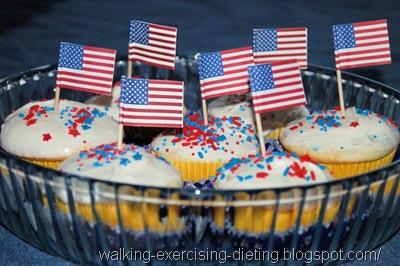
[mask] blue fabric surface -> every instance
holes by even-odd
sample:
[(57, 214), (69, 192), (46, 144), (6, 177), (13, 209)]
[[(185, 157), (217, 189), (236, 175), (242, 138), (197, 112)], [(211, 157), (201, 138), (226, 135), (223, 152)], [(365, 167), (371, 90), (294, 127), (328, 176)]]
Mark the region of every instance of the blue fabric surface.
[[(112, 1), (77, 0), (63, 1), (44, 1), (2, 0), (0, 11), (0, 78), (21, 71), (43, 65), (57, 62), (59, 53), (59, 45), (61, 41), (115, 49), (119, 55), (127, 55), (129, 21), (133, 19), (178, 27), (178, 53), (210, 52), (251, 45), (252, 41), (252, 29), (257, 28), (298, 27), (303, 26), (308, 28), (309, 40), (309, 62), (334, 68), (332, 25), (387, 18), (388, 23), (393, 64), (349, 70), (399, 89), (400, 81), (400, 17), (398, 13), (400, 5), (399, 0), (374, 1), (364, 0), (320, 2), (308, 0), (270, 1), (263, 0), (239, 1), (195, 1), (163, 0), (130, 1), (126, 0)], [(2, 265), (75, 265), (65, 260), (49, 255), (27, 244), (0, 227), (0, 256)], [(382, 265), (399, 265), (400, 234), (382, 246), (382, 258), (375, 264)], [(367, 263), (353, 262), (346, 265), (363, 265)]]

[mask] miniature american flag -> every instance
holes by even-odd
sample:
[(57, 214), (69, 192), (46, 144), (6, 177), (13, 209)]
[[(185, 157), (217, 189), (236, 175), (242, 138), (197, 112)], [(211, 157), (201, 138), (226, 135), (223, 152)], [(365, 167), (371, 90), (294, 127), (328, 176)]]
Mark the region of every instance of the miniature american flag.
[(201, 91), (202, 99), (214, 98), (225, 95), (244, 93), (249, 92), (250, 89), (248, 79), (248, 74), (247, 67), (254, 64), (251, 46), (223, 51), (219, 52), (207, 53), (199, 55), (198, 59), (200, 79)]
[(154, 80), (130, 78), (122, 77), (121, 82), (120, 111), (119, 123), (124, 125), (133, 126), (156, 127), (181, 128), (183, 125), (183, 81), (159, 80)]
[(358, 23), (337, 25), (333, 26), (333, 32), (335, 56), (336, 68), (338, 70), (342, 69), (385, 64), (391, 64), (391, 58), (387, 22), (386, 20), (376, 20), (374, 21), (362, 22)]
[(129, 49), (128, 59), (131, 61), (137, 61), (154, 66), (156, 66), (173, 70), (175, 67), (176, 47), (177, 39), (177, 28), (138, 21), (131, 21), (130, 26)]
[(115, 62), (116, 50), (74, 44), (62, 42), (60, 48), (59, 60), (58, 65), (56, 86), (59, 88), (65, 88), (89, 92), (99, 94), (111, 95), (112, 86)]
[(258, 114), (307, 104), (299, 67), (297, 60), (291, 59), (293, 60), (285, 60), (251, 66), (248, 68), (250, 81), (252, 100), (253, 98), (254, 112)]
[(279, 60), (297, 59), (301, 68), (303, 69), (307, 68), (307, 28), (302, 27), (300, 28), (288, 28), (266, 29), (253, 29), (253, 51), (255, 64), (268, 63)]

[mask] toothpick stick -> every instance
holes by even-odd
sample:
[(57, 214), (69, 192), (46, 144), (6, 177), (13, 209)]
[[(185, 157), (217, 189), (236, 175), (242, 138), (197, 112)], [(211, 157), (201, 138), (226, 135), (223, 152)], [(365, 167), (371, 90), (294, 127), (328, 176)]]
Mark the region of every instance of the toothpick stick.
[(127, 76), (129, 78), (133, 77), (132, 76), (132, 61), (128, 60), (128, 66), (127, 73), (128, 71)]
[(265, 156), (266, 152), (265, 144), (264, 139), (262, 128), (260, 115), (261, 114), (257, 113), (255, 115), (256, 120), (256, 124), (257, 128), (258, 136), (260, 144), (260, 149), (262, 157), (263, 156)]
[(203, 114), (204, 118), (204, 123), (207, 127), (208, 123), (208, 119), (207, 108), (206, 101), (204, 98), (202, 101)]
[(343, 117), (344, 115), (345, 117), (345, 109), (343, 95), (342, 82), (341, 75), (341, 71), (339, 70), (337, 70), (337, 77), (338, 89), (340, 105), (340, 109)]
[(123, 133), (123, 124), (119, 124), (119, 131), (118, 140), (117, 147), (120, 151), (122, 149)]
[(60, 96), (60, 87), (56, 87), (55, 95), (54, 104), (54, 112), (57, 113), (58, 113), (59, 100)]

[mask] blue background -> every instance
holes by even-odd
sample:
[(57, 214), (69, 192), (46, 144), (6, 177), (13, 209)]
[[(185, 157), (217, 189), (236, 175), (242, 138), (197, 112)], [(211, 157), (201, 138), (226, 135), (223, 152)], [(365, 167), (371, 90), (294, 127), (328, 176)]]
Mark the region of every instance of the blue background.
[[(400, 1), (394, 0), (372, 1), (373, 0), (331, 1), (291, 0), (285, 1), (251, 0), (247, 1), (223, 0), (217, 1), (205, 0), (201, 1), (155, 0), (136, 1), (120, 0), (115, 1), (95, 0), (80, 1), (76, 0), (53, 1), (49, 0), (41, 1), (2, 0), (0, 4), (0, 78), (21, 71), (39, 66), (58, 62), (60, 42), (67, 42), (116, 49), (118, 55), (126, 55), (128, 50), (129, 30), (129, 20), (138, 20), (171, 26), (178, 28), (178, 40), (177, 53), (194, 54), (200, 52), (211, 52), (252, 45), (252, 30), (257, 28), (308, 27), (308, 63), (334, 67), (332, 25), (380, 19), (387, 19), (393, 64), (347, 70), (384, 83), (399, 90), (400, 80)], [(73, 265), (68, 261), (48, 255), (28, 245), (12, 235), (4, 228), (0, 226), (0, 257), (3, 265)], [(382, 247), (382, 257), (377, 265), (398, 265), (400, 242), (398, 235)], [(363, 263), (349, 263), (348, 265), (360, 265)]]

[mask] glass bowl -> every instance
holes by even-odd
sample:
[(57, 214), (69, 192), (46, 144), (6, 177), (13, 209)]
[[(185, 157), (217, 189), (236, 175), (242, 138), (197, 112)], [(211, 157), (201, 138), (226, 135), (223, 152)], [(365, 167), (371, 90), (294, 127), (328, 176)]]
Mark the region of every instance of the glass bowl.
[[(118, 263), (125, 264), (140, 262), (166, 262), (173, 265), (178, 259), (189, 263), (252, 263), (261, 264), (290, 258), (295, 261), (310, 262), (306, 252), (319, 253), (320, 257), (313, 257), (312, 263), (331, 264), (341, 262), (335, 254), (371, 250), (383, 243), (400, 228), (399, 186), (400, 164), (398, 160), (383, 168), (361, 175), (317, 185), (276, 189), (265, 189), (241, 191), (219, 191), (211, 189), (164, 189), (102, 181), (64, 173), (32, 164), (17, 158), (0, 149), (0, 222), (20, 238), (41, 250), (77, 263), (106, 265)], [(32, 99), (54, 98), (57, 65), (48, 65), (10, 76), (0, 80), (0, 125), (6, 116)], [(343, 72), (342, 77), (345, 105), (368, 109), (391, 118), (396, 124), (400, 124), (400, 92), (385, 85), (363, 77)], [(185, 81), (185, 107), (197, 111), (201, 106), (197, 61), (191, 56), (178, 56), (175, 71), (156, 68), (137, 63), (133, 63), (133, 75), (148, 78), (181, 80)], [(301, 70), (309, 108), (317, 109), (329, 109), (339, 105), (335, 70), (311, 64), (307, 70)], [(85, 102), (92, 94), (63, 89), (60, 97)], [(126, 58), (119, 58), (116, 63), (115, 81), (126, 75), (127, 65)], [(78, 195), (85, 195), (90, 199), (89, 204), (82, 204), (75, 200)], [(62, 191), (67, 199), (66, 203), (60, 203), (57, 191)], [(97, 186), (106, 186), (108, 193), (98, 194)], [(82, 183), (81, 187), (71, 186), (76, 180)]]

